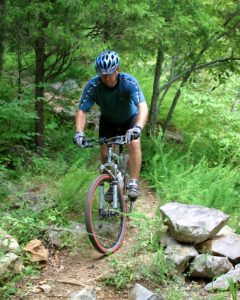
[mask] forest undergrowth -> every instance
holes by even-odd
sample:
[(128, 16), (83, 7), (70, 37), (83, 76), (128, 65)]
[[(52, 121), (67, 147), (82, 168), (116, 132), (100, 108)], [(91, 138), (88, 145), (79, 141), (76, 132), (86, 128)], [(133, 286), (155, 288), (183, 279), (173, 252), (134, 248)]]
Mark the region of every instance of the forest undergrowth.
[[(17, 239), (22, 247), (30, 240), (36, 238), (45, 240), (46, 246), (48, 242), (45, 238), (46, 228), (52, 225), (61, 226), (68, 226), (71, 220), (82, 223), (84, 219), (84, 202), (89, 183), (96, 174), (98, 167), (98, 157), (96, 149), (82, 151), (69, 144), (64, 151), (65, 155), (58, 155), (55, 159), (47, 154), (43, 156), (33, 155), (25, 164), (24, 160), (18, 160), (14, 169), (3, 168), (1, 173), (2, 183), (1, 196), (3, 200), (0, 207), (1, 227)], [(144, 157), (142, 175), (156, 193), (162, 204), (172, 201), (198, 204), (222, 210), (230, 216), (229, 225), (239, 233), (240, 214), (238, 205), (240, 198), (239, 194), (240, 182), (239, 167), (223, 159), (214, 163), (205, 156), (198, 155), (194, 156), (193, 150), (195, 145), (189, 148), (184, 144), (165, 143), (160, 137), (143, 136), (143, 147)], [(129, 282), (138, 279), (132, 268), (137, 253), (159, 251), (158, 258), (153, 269), (149, 269), (144, 272), (144, 280), (150, 280), (159, 285), (168, 283), (179, 285), (177, 278), (167, 278), (166, 273), (166, 263), (158, 247), (158, 242), (162, 231), (156, 230), (159, 213), (150, 223), (139, 217), (136, 222), (140, 229), (139, 241), (124, 263), (120, 260), (111, 261), (112, 266), (119, 269), (116, 277), (109, 278), (107, 283), (121, 288)], [(4, 276), (1, 280), (1, 293), (8, 296), (16, 292), (15, 283), (23, 277), (38, 272), (38, 267), (33, 265), (26, 256), (24, 260), (26, 267), (21, 276)], [(40, 194), (42, 198), (50, 206), (43, 210), (37, 211), (32, 210), (32, 203), (23, 201), (27, 194), (32, 192)], [(74, 240), (68, 237), (63, 243), (63, 247), (74, 248)], [(224, 299), (221, 294), (210, 299)], [(154, 272), (157, 268), (162, 270), (161, 274)]]

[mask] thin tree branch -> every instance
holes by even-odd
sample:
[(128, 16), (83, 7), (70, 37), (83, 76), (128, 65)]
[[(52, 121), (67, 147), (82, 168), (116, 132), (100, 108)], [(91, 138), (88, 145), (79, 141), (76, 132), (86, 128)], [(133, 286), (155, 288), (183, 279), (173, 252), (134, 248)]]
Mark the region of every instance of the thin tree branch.
[[(201, 69), (205, 69), (211, 67), (213, 67), (218, 64), (225, 62), (232, 61), (232, 60), (237, 61), (235, 60), (240, 60), (240, 57), (227, 57), (229, 58), (217, 59), (194, 67), (192, 71), (195, 71)], [(187, 73), (188, 73), (191, 68), (190, 66), (189, 68), (185, 70), (173, 78), (168, 82), (161, 86), (159, 90), (160, 92), (171, 86), (174, 83), (180, 79)]]

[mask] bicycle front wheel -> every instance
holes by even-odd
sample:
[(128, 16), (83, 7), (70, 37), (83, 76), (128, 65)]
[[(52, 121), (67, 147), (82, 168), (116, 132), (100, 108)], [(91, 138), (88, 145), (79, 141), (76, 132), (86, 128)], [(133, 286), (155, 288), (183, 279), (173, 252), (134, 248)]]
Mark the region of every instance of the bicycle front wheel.
[(118, 183), (117, 188), (117, 208), (113, 208), (113, 198), (106, 197), (106, 193), (111, 190), (112, 184), (112, 179), (110, 175), (106, 174), (102, 174), (97, 177), (92, 183), (89, 189), (87, 196), (86, 202), (85, 217), (86, 226), (87, 230), (90, 240), (95, 248), (100, 252), (105, 254), (109, 254), (117, 251), (120, 247), (123, 241), (125, 235), (126, 229), (126, 207), (124, 197), (121, 189)]

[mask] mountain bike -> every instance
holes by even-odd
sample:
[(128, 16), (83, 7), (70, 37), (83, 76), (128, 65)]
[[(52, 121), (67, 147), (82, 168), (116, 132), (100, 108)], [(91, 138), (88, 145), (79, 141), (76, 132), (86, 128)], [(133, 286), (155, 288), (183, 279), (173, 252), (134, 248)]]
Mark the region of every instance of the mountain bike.
[[(125, 144), (127, 143), (127, 135), (108, 138), (101, 138), (98, 140), (86, 140), (86, 147), (91, 147), (95, 144), (106, 145), (108, 150), (108, 154), (107, 163), (100, 165), (100, 175), (93, 180), (89, 188), (86, 199), (85, 216), (85, 221), (88, 234), (91, 242), (97, 251), (106, 254), (112, 254), (119, 249), (125, 237), (126, 229), (127, 213), (132, 211), (134, 201), (130, 201), (127, 196), (128, 182), (129, 177), (127, 168), (128, 164), (128, 154), (124, 153), (123, 149)], [(119, 149), (115, 152), (113, 145)], [(109, 192), (111, 196), (109, 198)]]

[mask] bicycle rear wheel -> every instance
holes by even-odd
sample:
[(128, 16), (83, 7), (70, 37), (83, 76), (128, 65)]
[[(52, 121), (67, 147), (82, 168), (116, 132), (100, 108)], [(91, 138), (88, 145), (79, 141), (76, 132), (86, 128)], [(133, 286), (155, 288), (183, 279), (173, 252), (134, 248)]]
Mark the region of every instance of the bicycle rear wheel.
[(105, 197), (106, 192), (108, 191), (112, 184), (112, 179), (110, 175), (106, 174), (102, 174), (97, 177), (92, 183), (87, 194), (85, 214), (85, 220), (87, 231), (89, 235), (90, 240), (95, 248), (100, 252), (105, 254), (112, 253), (118, 250), (120, 247), (124, 238), (126, 230), (126, 209), (125, 200), (121, 189), (118, 184), (117, 187), (118, 209), (113, 209), (113, 201), (106, 200)]

